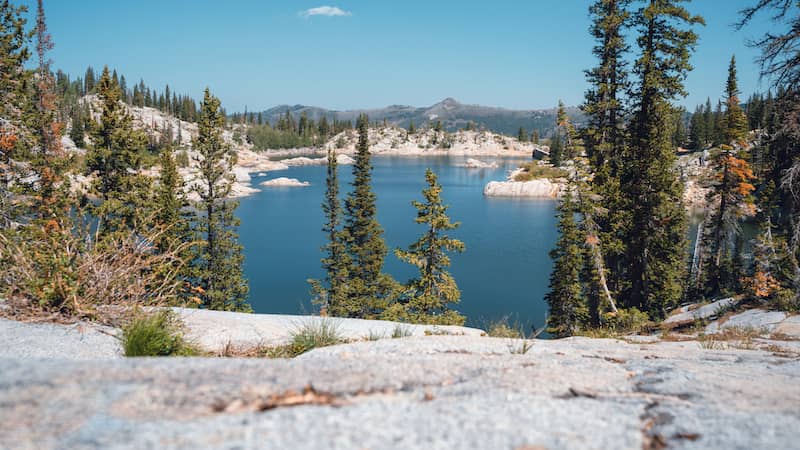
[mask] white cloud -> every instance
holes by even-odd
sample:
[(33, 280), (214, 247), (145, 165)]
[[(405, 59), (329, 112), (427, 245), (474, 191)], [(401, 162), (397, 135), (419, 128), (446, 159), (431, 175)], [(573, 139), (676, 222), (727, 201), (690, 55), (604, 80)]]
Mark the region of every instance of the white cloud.
[(341, 17), (352, 16), (351, 12), (343, 10), (337, 7), (331, 6), (320, 6), (318, 7), (312, 8), (299, 12), (300, 16), (305, 17), (320, 16), (337, 17)]

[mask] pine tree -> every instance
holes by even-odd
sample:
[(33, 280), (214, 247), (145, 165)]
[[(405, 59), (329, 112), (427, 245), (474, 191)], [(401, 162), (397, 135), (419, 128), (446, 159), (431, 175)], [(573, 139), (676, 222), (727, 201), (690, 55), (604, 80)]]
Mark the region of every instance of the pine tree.
[(737, 83), (736, 60), (732, 55), (728, 72), (728, 78), (726, 86), (726, 108), (724, 119), (725, 130), (724, 135), (725, 143), (729, 145), (733, 145), (741, 143), (746, 136), (748, 129), (747, 118), (739, 103), (739, 92)]
[(690, 120), (689, 141), (690, 139), (691, 148), (695, 150), (703, 150), (706, 145), (706, 135), (705, 122), (703, 116), (704, 109), (703, 109), (702, 105), (696, 108)]
[(518, 135), (517, 138), (519, 142), (527, 142), (528, 140), (528, 134), (524, 127), (520, 127), (518, 131)]
[(448, 305), (458, 303), (461, 295), (455, 280), (447, 270), (450, 265), (450, 259), (446, 252), (464, 252), (465, 246), (461, 241), (449, 237), (445, 232), (458, 228), (460, 224), (451, 222), (447, 214), (448, 206), (444, 204), (441, 198), (442, 188), (433, 172), (427, 168), (426, 175), (427, 189), (423, 190), (424, 202), (413, 201), (412, 205), (418, 210), (416, 223), (428, 226), (425, 233), (406, 250), (396, 249), (395, 254), (399, 259), (417, 267), (420, 276), (409, 281), (399, 302), (388, 309), (384, 317), (391, 320), (403, 319), (411, 322), (450, 325), (464, 325), (465, 317), (450, 309)]
[(119, 87), (113, 83), (108, 67), (105, 67), (100, 79), (95, 87), (101, 103), (100, 123), (93, 126), (92, 135), (93, 145), (87, 156), (87, 169), (98, 176), (92, 187), (102, 198), (102, 203), (93, 208), (93, 212), (100, 220), (99, 229), (105, 234), (126, 228), (141, 229), (146, 226), (145, 216), (150, 194), (149, 177), (137, 173), (141, 164), (141, 154), (145, 147), (147, 140), (144, 134), (133, 129), (132, 118), (125, 110), (121, 101)]
[(560, 132), (556, 129), (550, 143), (549, 150), (549, 162), (555, 167), (559, 167), (562, 163), (563, 151), (563, 146), (560, 134)]
[(624, 239), (627, 245), (626, 256), (628, 284), (624, 294), (625, 306), (637, 308), (655, 318), (661, 318), (680, 301), (683, 289), (687, 226), (687, 219), (682, 199), (683, 188), (675, 168), (676, 155), (671, 143), (670, 121), (675, 111), (669, 102), (678, 95), (685, 95), (683, 80), (690, 69), (689, 57), (698, 37), (691, 30), (682, 28), (704, 23), (701, 17), (692, 15), (675, 0), (652, 0), (635, 14), (634, 20), (641, 33), (637, 41), (641, 52), (635, 66), (639, 81), (634, 93), (635, 109), (631, 126), (630, 150), (623, 170), (622, 191), (630, 208), (630, 226)]
[(205, 241), (197, 260), (203, 306), (209, 309), (235, 311), (250, 311), (250, 307), (246, 302), (248, 291), (248, 286), (243, 274), (243, 255), (236, 231), (240, 221), (233, 215), (239, 202), (227, 199), (231, 191), (233, 182), (231, 170), (235, 162), (235, 155), (224, 141), (222, 135), (225, 119), (220, 110), (220, 101), (211, 94), (210, 90), (206, 88), (198, 122), (198, 135), (194, 143), (194, 149), (199, 153), (200, 183), (194, 187), (201, 199), (200, 204), (205, 214), (200, 219), (199, 227)]
[(413, 119), (409, 122), (408, 133), (412, 135), (416, 133), (416, 129), (414, 124)]
[[(628, 72), (625, 57), (629, 49), (622, 34), (628, 25), (630, 13), (626, 10), (631, 0), (598, 0), (588, 9), (593, 20), (590, 31), (596, 42), (593, 53), (598, 60), (598, 66), (586, 72), (586, 77), (591, 86), (585, 97), (585, 102), (582, 108), (589, 118), (586, 143), (587, 150), (596, 172), (607, 172), (605, 176), (616, 176), (622, 151), (624, 147), (624, 111), (621, 95), (628, 86)], [(609, 167), (604, 171), (604, 165)]]
[(591, 190), (602, 198), (606, 213), (595, 217), (597, 229), (596, 240), (603, 243), (604, 265), (609, 268), (608, 283), (612, 290), (619, 291), (623, 283), (625, 246), (624, 237), (629, 220), (626, 214), (627, 208), (620, 190), (620, 172), (625, 150), (625, 128), (624, 118), (626, 114), (622, 98), (623, 94), (629, 86), (626, 57), (629, 49), (623, 35), (630, 22), (629, 0), (598, 0), (590, 6), (589, 13), (593, 20), (590, 31), (596, 42), (593, 52), (598, 61), (598, 65), (585, 73), (591, 88), (586, 93), (582, 108), (589, 120), (585, 134), (586, 151), (591, 163), (593, 174)]
[(85, 72), (84, 81), (84, 94), (88, 94), (92, 93), (95, 88), (95, 71), (90, 65)]
[(347, 306), (347, 287), (350, 263), (350, 257), (347, 251), (344, 234), (340, 228), (342, 221), (342, 209), (339, 197), (338, 170), (337, 156), (335, 150), (329, 150), (328, 155), (326, 177), (326, 189), (325, 198), (322, 207), (326, 220), (322, 230), (329, 241), (322, 248), (323, 253), (322, 264), (327, 276), (323, 283), (316, 280), (311, 280), (312, 288), (315, 298), (327, 315), (338, 317), (346, 317), (349, 313)]
[(539, 145), (539, 140), (540, 138), (538, 130), (534, 130), (531, 135), (531, 142), (536, 145)]
[(560, 235), (555, 248), (549, 253), (554, 265), (550, 277), (549, 290), (545, 297), (549, 310), (547, 321), (547, 332), (557, 337), (566, 337), (576, 333), (587, 326), (589, 319), (589, 314), (587, 302), (584, 296), (580, 277), (584, 264), (584, 254), (582, 246), (582, 237), (575, 220), (576, 208), (573, 197), (572, 189), (568, 188), (558, 207), (558, 228)]
[(348, 317), (376, 317), (388, 306), (394, 285), (390, 277), (382, 272), (385, 257), (387, 253), (387, 248), (382, 236), (383, 230), (377, 219), (376, 197), (371, 186), (371, 167), (368, 134), (368, 116), (361, 114), (358, 123), (358, 132), (359, 136), (353, 169), (354, 180), (352, 184), (353, 188), (345, 200), (345, 221), (344, 232), (347, 249), (351, 262), (348, 272), (348, 299), (344, 307)]
[(713, 296), (732, 293), (739, 280), (733, 269), (736, 252), (735, 244), (741, 232), (740, 223), (742, 216), (742, 207), (755, 188), (751, 183), (754, 177), (748, 163), (732, 154), (731, 147), (723, 145), (723, 152), (718, 158), (715, 164), (715, 175), (709, 196), (709, 204), (716, 205), (705, 230), (703, 245), (705, 260), (703, 264), (704, 271), (701, 278), (706, 295)]
[(155, 226), (161, 230), (160, 241), (155, 243), (159, 251), (165, 251), (176, 246), (169, 244), (180, 243), (191, 243), (193, 239), (191, 227), (186, 210), (190, 206), (185, 193), (185, 183), (178, 170), (172, 145), (167, 145), (161, 152), (159, 158), (161, 167), (158, 185), (155, 190), (154, 202), (155, 212)]
[(15, 222), (21, 212), (13, 200), (14, 178), (22, 178), (12, 163), (12, 158), (20, 149), (22, 143), (29, 141), (24, 128), (20, 126), (29, 101), (27, 94), (29, 89), (30, 73), (24, 67), (30, 56), (27, 44), (31, 34), (25, 31), (27, 8), (14, 6), (7, 0), (1, 0), (0, 5), (0, 115), (4, 120), (0, 121), (0, 230), (5, 229)]

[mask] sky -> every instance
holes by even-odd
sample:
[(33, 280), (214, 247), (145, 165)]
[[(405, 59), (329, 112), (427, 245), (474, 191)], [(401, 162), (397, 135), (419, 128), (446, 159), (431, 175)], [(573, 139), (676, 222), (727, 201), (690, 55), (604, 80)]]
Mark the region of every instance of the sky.
[[(450, 96), (464, 103), (520, 109), (552, 108), (560, 98), (568, 105), (580, 105), (587, 87), (583, 71), (594, 65), (587, 10), (590, 0), (256, 0), (159, 0), (116, 1), (100, 0), (44, 0), (48, 24), (56, 46), (51, 55), (55, 66), (74, 76), (82, 76), (87, 66), (115, 68), (131, 82), (143, 78), (148, 85), (162, 89), (167, 83), (175, 91), (199, 98), (208, 85), (228, 111), (259, 110), (282, 104), (306, 104), (341, 110), (380, 107), (393, 104), (428, 106)], [(746, 47), (747, 41), (764, 33), (771, 25), (765, 16), (739, 33), (733, 27), (739, 10), (756, 0), (697, 0), (687, 5), (691, 12), (705, 16), (706, 26), (697, 28), (700, 39), (691, 63), (696, 67), (685, 82), (690, 95), (679, 102), (690, 109), (710, 96), (714, 102), (723, 95), (729, 59), (734, 52), (738, 59), (740, 88), (745, 96), (768, 88), (768, 82), (758, 80), (757, 50)], [(35, 12), (35, 0), (17, 0), (28, 5)]]

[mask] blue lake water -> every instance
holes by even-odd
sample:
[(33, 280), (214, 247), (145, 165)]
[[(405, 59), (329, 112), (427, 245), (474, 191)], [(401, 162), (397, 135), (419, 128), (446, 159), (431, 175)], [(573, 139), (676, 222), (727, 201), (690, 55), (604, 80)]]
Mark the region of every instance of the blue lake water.
[[(421, 199), (421, 191), (425, 186), (424, 174), (427, 167), (436, 172), (443, 187), (443, 200), (450, 205), (450, 217), (463, 225), (451, 234), (466, 244), (466, 253), (452, 255), (452, 272), (462, 292), (462, 301), (454, 308), (467, 316), (469, 325), (481, 326), (506, 317), (529, 330), (543, 325), (547, 309), (543, 299), (552, 265), (548, 253), (557, 239), (554, 201), (484, 197), (482, 191), (488, 181), (505, 179), (506, 171), (519, 165), (519, 160), (482, 159), (501, 163), (498, 169), (469, 169), (459, 166), (465, 158), (453, 157), (406, 158), (402, 157), (373, 157), (373, 185), (378, 201), (378, 218), (385, 231), (384, 237), (390, 249), (409, 246), (423, 231), (423, 226), (415, 224), (416, 210), (409, 202)], [(245, 249), (245, 270), (250, 286), (250, 302), (257, 313), (308, 313), (315, 310), (311, 304), (307, 278), (323, 278), (320, 247), (326, 242), (321, 229), (323, 222), (321, 207), (325, 186), (325, 166), (298, 167), (254, 177), (253, 186), (271, 178), (288, 177), (310, 182), (312, 186), (300, 188), (264, 188), (253, 196), (241, 199), (237, 215), (241, 218), (240, 237)], [(403, 282), (416, 274), (416, 268), (400, 262), (390, 250), (384, 270)], [(352, 166), (339, 166), (340, 188), (343, 194), (350, 190)]]

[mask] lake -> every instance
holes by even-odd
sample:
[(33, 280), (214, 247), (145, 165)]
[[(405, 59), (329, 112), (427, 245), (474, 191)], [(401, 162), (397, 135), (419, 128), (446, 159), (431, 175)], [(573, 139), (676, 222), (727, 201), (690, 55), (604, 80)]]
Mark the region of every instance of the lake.
[[(508, 170), (516, 167), (521, 160), (481, 158), (486, 161), (496, 160), (501, 166), (495, 169), (470, 169), (457, 166), (466, 160), (461, 157), (380, 157), (373, 157), (373, 187), (377, 196), (378, 218), (385, 231), (384, 237), (389, 248), (406, 247), (418, 238), (425, 228), (415, 223), (416, 210), (411, 204), (412, 200), (422, 200), (421, 190), (426, 187), (424, 176), (426, 168), (430, 168), (438, 175), (451, 220), (461, 222), (461, 227), (451, 233), (466, 244), (466, 252), (452, 255), (452, 272), (462, 292), (462, 301), (454, 307), (467, 317), (469, 326), (485, 326), (492, 321), (506, 318), (528, 329), (544, 326), (547, 309), (544, 299), (552, 264), (548, 254), (557, 239), (555, 201), (505, 198), (486, 198), (482, 193), (486, 182), (504, 179)], [(249, 302), (257, 313), (303, 314), (313, 312), (307, 279), (323, 277), (320, 247), (326, 243), (321, 228), (324, 220), (321, 208), (325, 187), (325, 166), (306, 166), (254, 176), (253, 186), (271, 178), (288, 177), (310, 182), (312, 186), (299, 188), (263, 188), (261, 192), (241, 200), (237, 215), (241, 218), (240, 237), (245, 250), (245, 270), (250, 286)], [(416, 274), (415, 268), (398, 260), (390, 250), (384, 269), (402, 283)], [(339, 165), (340, 188), (343, 194), (350, 191), (352, 166)]]

